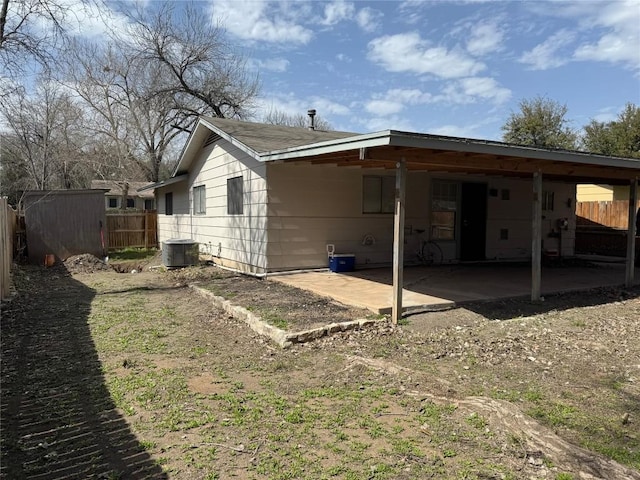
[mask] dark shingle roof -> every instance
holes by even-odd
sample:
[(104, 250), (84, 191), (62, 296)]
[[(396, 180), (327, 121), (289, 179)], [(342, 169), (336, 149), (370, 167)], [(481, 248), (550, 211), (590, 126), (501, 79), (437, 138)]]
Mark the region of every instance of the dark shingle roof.
[(232, 119), (226, 119), (207, 117), (202, 117), (203, 120), (218, 128), (241, 143), (245, 145), (257, 153), (262, 153), (280, 150), (353, 136), (358, 134), (348, 132), (312, 130), (306, 128), (275, 125), (240, 121)]
[[(95, 180), (91, 180), (91, 189), (104, 189), (109, 190), (106, 194), (111, 196), (122, 195), (122, 184), (125, 182), (123, 181)], [(150, 182), (144, 182), (128, 181), (129, 186), (128, 195), (133, 196), (137, 195), (142, 198), (153, 198), (153, 192), (138, 192), (138, 190), (151, 184)]]

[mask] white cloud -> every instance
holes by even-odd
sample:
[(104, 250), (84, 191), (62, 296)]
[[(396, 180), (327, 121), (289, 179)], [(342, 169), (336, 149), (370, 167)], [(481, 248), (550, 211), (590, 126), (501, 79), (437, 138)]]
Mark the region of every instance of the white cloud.
[(351, 19), (355, 12), (354, 4), (343, 0), (335, 0), (326, 4), (324, 10), (324, 17), (320, 22), (320, 24), (328, 26), (334, 25), (342, 21)]
[(440, 93), (436, 95), (416, 89), (391, 89), (383, 94), (375, 94), (371, 100), (365, 102), (364, 106), (366, 111), (379, 117), (385, 117), (395, 115), (403, 111), (406, 107), (429, 104), (470, 104), (482, 101), (497, 104), (501, 104), (511, 99), (511, 90), (501, 87), (495, 79), (488, 77), (471, 77), (453, 81), (445, 85)]
[(498, 104), (508, 101), (511, 97), (511, 90), (500, 86), (495, 79), (488, 77), (472, 77), (459, 80), (443, 88), (444, 100), (453, 103), (463, 104), (474, 103), (479, 100), (489, 101)]
[(349, 108), (341, 104), (323, 97), (312, 96), (310, 99), (311, 108), (315, 108), (319, 114), (326, 116), (327, 114), (340, 115), (348, 115), (350, 112)]
[(572, 43), (577, 35), (573, 32), (564, 29), (557, 32), (543, 42), (539, 44), (531, 50), (523, 53), (519, 59), (519, 62), (529, 65), (529, 68), (533, 70), (544, 70), (561, 66), (565, 64), (570, 60), (570, 56), (561, 56), (558, 51)]
[(477, 126), (473, 125), (469, 126), (465, 126), (455, 125), (450, 124), (448, 125), (443, 125), (429, 130), (428, 134), (447, 136), (468, 138), (472, 138), (474, 137)]
[(359, 10), (356, 15), (356, 21), (358, 25), (363, 31), (368, 32), (374, 32), (380, 27), (382, 18), (384, 16), (383, 13), (378, 10), (373, 9), (369, 7), (366, 7)]
[(260, 0), (211, 0), (210, 11), (214, 21), (221, 20), (227, 31), (240, 39), (263, 42), (305, 44), (311, 40), (313, 32), (300, 24), (302, 11), (298, 10), (283, 2)]
[(369, 100), (365, 105), (365, 109), (370, 113), (382, 116), (386, 116), (399, 113), (401, 111), (406, 107), (402, 102), (394, 100), (385, 99)]
[(434, 100), (431, 94), (425, 93), (418, 89), (391, 89), (382, 95), (374, 95), (374, 98), (365, 103), (365, 109), (370, 113), (380, 116), (387, 116), (396, 114), (403, 110), (408, 105), (416, 105), (428, 103)]
[(589, 18), (589, 22), (595, 27), (603, 28), (607, 30), (596, 42), (582, 44), (576, 50), (574, 56), (575, 60), (593, 60), (624, 64), (640, 71), (640, 6), (636, 0), (614, 2), (598, 3), (600, 10)]
[(351, 57), (348, 56), (348, 55), (341, 53), (340, 53), (336, 55), (336, 59), (342, 62), (344, 62), (351, 63), (352, 61)]
[(428, 41), (422, 39), (417, 32), (382, 36), (368, 43), (369, 50), (368, 59), (381, 65), (387, 70), (393, 72), (412, 72), (420, 74), (432, 74), (442, 78), (455, 78), (475, 75), (484, 69), (486, 65), (471, 58), (461, 51), (451, 50), (437, 46), (430, 46)]
[[(109, 7), (107, 3), (97, 2), (83, 2), (79, 0), (59, 0), (52, 8), (52, 15), (56, 16), (65, 30), (72, 36), (90, 39), (96, 39), (111, 33), (124, 33), (130, 25), (128, 18), (121, 13)], [(53, 24), (50, 18), (46, 15), (41, 15), (34, 24), (35, 28), (45, 31), (51, 31)]]
[(468, 39), (466, 47), (468, 52), (476, 56), (481, 56), (501, 49), (504, 34), (495, 23), (480, 23), (472, 27), (470, 38)]
[(388, 130), (392, 129), (411, 132), (416, 130), (411, 123), (406, 117), (394, 115), (390, 117), (377, 117), (367, 118), (360, 122), (364, 125), (368, 132), (374, 132)]
[(274, 58), (270, 59), (263, 60), (255, 59), (250, 62), (252, 66), (257, 69), (262, 69), (277, 72), (285, 72), (288, 68), (290, 64), (289, 60), (282, 58)]
[(275, 110), (283, 112), (289, 115), (293, 115), (306, 114), (307, 110), (312, 108), (316, 109), (319, 116), (324, 119), (330, 121), (329, 115), (349, 115), (351, 111), (348, 107), (327, 98), (317, 96), (313, 96), (305, 99), (297, 97), (292, 94), (276, 94), (269, 97), (264, 97), (257, 100), (256, 110), (255, 114), (256, 118), (261, 118), (269, 112)]
[(571, 59), (582, 61), (600, 61), (621, 64), (636, 70), (640, 70), (640, 8), (637, 0), (619, 0), (610, 2), (594, 1), (568, 2), (553, 2), (553, 8), (546, 8), (544, 3), (530, 2), (526, 5), (537, 14), (543, 14), (568, 19), (576, 23), (576, 30), (580, 35), (578, 44), (575, 48)]

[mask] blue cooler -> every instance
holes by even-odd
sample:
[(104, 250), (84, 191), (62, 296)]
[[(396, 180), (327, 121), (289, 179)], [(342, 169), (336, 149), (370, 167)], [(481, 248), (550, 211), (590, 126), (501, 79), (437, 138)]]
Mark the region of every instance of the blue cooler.
[(329, 267), (332, 272), (346, 272), (353, 271), (355, 267), (355, 254), (335, 254), (329, 257)]

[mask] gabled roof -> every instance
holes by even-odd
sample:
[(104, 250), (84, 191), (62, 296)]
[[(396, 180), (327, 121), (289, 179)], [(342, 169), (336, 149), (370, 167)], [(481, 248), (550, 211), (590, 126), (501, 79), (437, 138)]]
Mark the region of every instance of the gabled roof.
[(234, 119), (226, 119), (201, 116), (186, 144), (173, 176), (187, 172), (193, 160), (205, 142), (212, 138), (211, 134), (215, 135), (228, 141), (238, 147), (252, 157), (259, 161), (264, 153), (351, 137), (358, 134), (348, 132), (334, 131), (311, 130), (307, 128), (283, 126), (241, 121)]
[(144, 189), (150, 185), (154, 185), (150, 182), (123, 181), (101, 180), (91, 180), (91, 189), (103, 189), (108, 190), (104, 195), (113, 196), (121, 196), (123, 191), (123, 185), (125, 182), (129, 184), (128, 196), (138, 196), (142, 198), (153, 198), (152, 192), (143, 192)]
[(410, 170), (420, 170), (444, 173), (470, 173), (528, 178), (538, 171), (547, 178), (578, 183), (607, 183), (623, 185), (640, 177), (640, 160), (573, 151), (517, 145), (494, 141), (389, 130), (366, 134), (332, 131), (322, 131), (207, 117), (200, 117), (184, 148), (178, 164), (173, 174), (174, 178), (187, 173), (202, 147), (223, 138), (259, 162), (282, 161), (302, 161), (318, 164), (325, 163), (340, 166), (352, 166), (394, 169), (399, 161), (404, 160)]
[(357, 134), (349, 132), (313, 130), (306, 128), (247, 122), (230, 119), (225, 119), (206, 117), (201, 117), (205, 122), (217, 129), (221, 136), (225, 135), (236, 140), (258, 154), (295, 147), (355, 136)]

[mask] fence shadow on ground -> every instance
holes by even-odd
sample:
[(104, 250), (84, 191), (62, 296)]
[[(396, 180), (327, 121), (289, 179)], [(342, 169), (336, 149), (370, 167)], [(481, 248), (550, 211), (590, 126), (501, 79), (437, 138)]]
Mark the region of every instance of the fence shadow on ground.
[(161, 468), (142, 447), (111, 399), (102, 372), (102, 366), (90, 334), (88, 318), (95, 292), (72, 278), (64, 268), (26, 267), (23, 279), (18, 281), (18, 296), (10, 303), (3, 305), (0, 326), (2, 330), (1, 355), (2, 359), (1, 408), (0, 479), (69, 479), (88, 478), (167, 479)]
[(499, 299), (483, 302), (471, 302), (460, 306), (479, 314), (490, 320), (507, 320), (520, 317), (525, 317), (548, 313), (552, 311), (562, 311), (574, 308), (590, 307), (607, 304), (640, 297), (640, 285), (628, 288), (622, 286), (618, 287), (601, 287), (592, 289), (546, 295), (541, 303), (532, 303), (529, 296), (506, 299)]

